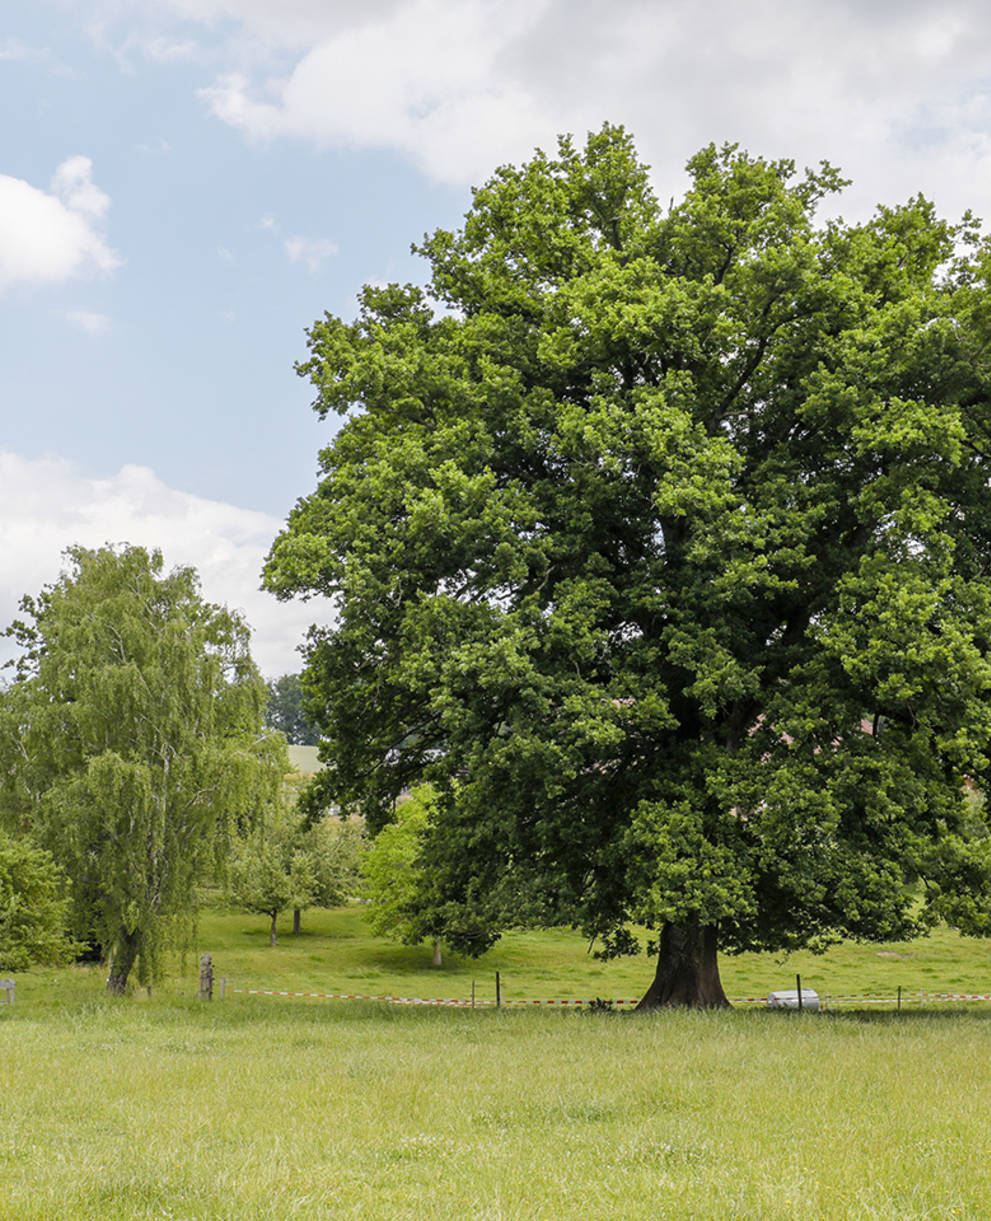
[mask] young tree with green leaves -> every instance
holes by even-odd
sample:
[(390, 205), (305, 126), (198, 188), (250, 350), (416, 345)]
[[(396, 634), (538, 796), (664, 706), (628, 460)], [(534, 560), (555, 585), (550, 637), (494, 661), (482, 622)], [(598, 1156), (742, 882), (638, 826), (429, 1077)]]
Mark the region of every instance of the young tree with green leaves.
[[(311, 793), (312, 777), (297, 776), (286, 777), (284, 797), (286, 818), (291, 827), (294, 847), (306, 854), (314, 879), (314, 892), (310, 905), (327, 908), (343, 904), (354, 891), (359, 881), (359, 863), (365, 847), (365, 827), (362, 819), (341, 820), (333, 809), (325, 804), (325, 793)], [(301, 908), (293, 907), (293, 934), (301, 933)]]
[(130, 546), (67, 550), (67, 568), (55, 583), (22, 603), (23, 618), (8, 631), (23, 647), (16, 680), (0, 697), (0, 816), (45, 846), (70, 881), (73, 932), (81, 941), (98, 945), (110, 962), (108, 991), (122, 994), (134, 966), (142, 983), (157, 975), (162, 949), (183, 939), (194, 913), (194, 885), (211, 859), (225, 823), (249, 823), (276, 798), (287, 765), (283, 738), (263, 730), (264, 684), (249, 655), (249, 631), (238, 615), (203, 600), (195, 572), (188, 567), (165, 572), (161, 554)]
[(342, 823), (328, 817), (308, 826), (288, 801), (284, 800), (282, 808), (244, 836), (235, 838), (228, 871), (228, 892), (232, 902), (248, 911), (266, 915), (270, 918), (270, 945), (277, 945), (277, 919), (280, 912), (293, 909), (293, 934), (301, 933), (301, 912), (310, 907), (333, 907), (343, 903), (358, 881), (358, 867), (363, 845), (361, 829), (355, 822)]
[(280, 912), (289, 908), (299, 911), (312, 905), (314, 899), (315, 881), (307, 855), (300, 849), (293, 846), (292, 838), (279, 835), (269, 827), (257, 829), (235, 846), (229, 866), (228, 892), (232, 902), (247, 911), (268, 916), (270, 921), (269, 945), (277, 945), (277, 919)]
[(991, 430), (988, 425), (991, 248), (970, 219), (950, 226), (920, 197), (857, 224), (817, 220), (817, 205), (845, 184), (830, 166), (796, 175), (794, 165), (709, 146), (690, 161), (691, 186), (682, 202), (661, 208), (627, 134), (607, 125), (579, 149), (570, 140), (478, 188), (462, 228), (424, 239), (429, 287), (366, 287), (356, 322), (326, 316), (309, 331), (310, 358), (299, 367), (316, 387), (316, 411), (345, 421), (321, 456), (321, 486), (294, 508), (268, 559), (265, 582), (281, 597), (321, 593), (336, 601), (337, 619), (309, 636), (306, 684), (321, 697), (325, 791), (382, 824), (404, 787), (431, 778), (438, 792), (424, 849), (440, 909), (469, 916), (492, 937), (513, 924), (574, 922), (611, 954), (636, 949), (638, 927), (648, 927), (658, 966), (642, 1004), (725, 1005), (716, 951), (783, 950), (846, 938), (910, 937), (943, 917), (971, 933), (991, 930), (991, 843), (970, 833), (963, 779), (983, 782), (991, 737)]
[(363, 826), (357, 819), (342, 821), (332, 816), (326, 816), (315, 823), (304, 828), (300, 836), (301, 847), (310, 860), (315, 884), (313, 906), (328, 908), (344, 904), (350, 895), (354, 894), (360, 879), (359, 868), (366, 844)]
[(13, 837), (0, 829), (0, 971), (22, 971), (33, 964), (57, 965), (71, 960), (78, 948), (67, 933), (68, 901), (64, 892), (64, 881), (50, 855), (23, 837)]
[(442, 966), (442, 944), (446, 930), (430, 885), (430, 870), (423, 859), (430, 809), (434, 796), (431, 786), (422, 785), (397, 804), (394, 821), (382, 826), (362, 857), (361, 870), (369, 903), (369, 924), (374, 933), (411, 945), (430, 939), (433, 946), (433, 966)]

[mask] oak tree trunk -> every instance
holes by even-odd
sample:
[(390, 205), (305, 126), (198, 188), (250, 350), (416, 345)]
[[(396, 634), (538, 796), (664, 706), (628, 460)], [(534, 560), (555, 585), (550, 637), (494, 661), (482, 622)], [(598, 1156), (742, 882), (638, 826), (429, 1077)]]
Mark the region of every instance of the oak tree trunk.
[(636, 1009), (646, 1010), (664, 1007), (679, 1007), (706, 1009), (730, 1007), (720, 981), (717, 960), (717, 931), (715, 927), (691, 923), (664, 926), (661, 935), (655, 979)]
[(301, 909), (297, 908), (294, 908), (293, 913), (293, 934), (298, 936), (301, 932)]
[(442, 966), (442, 948), (440, 938), (434, 938), (433, 945), (433, 957), (432, 964), (434, 967), (438, 967)]
[(141, 944), (141, 935), (137, 930), (130, 932), (122, 928), (116, 940), (112, 953), (110, 968), (106, 989), (108, 994), (119, 996), (124, 995), (128, 978), (133, 967)]
[(277, 943), (277, 912), (272, 911), (271, 915), (270, 938), (270, 946), (275, 946)]

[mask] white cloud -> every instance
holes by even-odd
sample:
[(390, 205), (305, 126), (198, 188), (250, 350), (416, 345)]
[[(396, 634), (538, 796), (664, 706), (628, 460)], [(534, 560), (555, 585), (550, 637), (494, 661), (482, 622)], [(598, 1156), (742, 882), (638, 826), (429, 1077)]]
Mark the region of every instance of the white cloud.
[(110, 331), (112, 325), (111, 320), (107, 315), (97, 312), (82, 310), (71, 310), (65, 312), (64, 317), (73, 325), (87, 334), (94, 336), (104, 335)]
[(315, 42), (284, 81), (266, 82), (256, 89), (240, 71), (223, 75), (202, 94), (216, 115), (256, 139), (266, 140), (285, 135), (301, 136), (321, 145), (366, 145), (396, 148), (414, 157), (433, 177), (463, 182), (490, 170), (496, 161), (517, 151), (532, 129), (534, 99), (525, 86), (499, 72), (497, 60), (508, 39), (524, 32), (542, 6), (533, 0), (460, 0), (414, 0), (387, 9), (380, 20), (348, 25)]
[(30, 46), (17, 39), (7, 38), (0, 41), (0, 62), (15, 62), (37, 65), (47, 70), (50, 74), (61, 77), (71, 77), (76, 74), (65, 64), (54, 57), (49, 47)]
[[(91, 479), (80, 474), (70, 463), (58, 458), (29, 459), (0, 450), (0, 550), (5, 558), (0, 574), (0, 628), (14, 619), (20, 596), (35, 593), (58, 576), (62, 551), (72, 543), (92, 547), (121, 542), (161, 549), (167, 566), (192, 564), (200, 574), (204, 597), (242, 611), (253, 630), (253, 657), (269, 676), (298, 670), (301, 662), (295, 651), (311, 621), (328, 619), (329, 610), (320, 599), (306, 604), (282, 603), (259, 589), (262, 562), (283, 522), (268, 514), (202, 498), (169, 488), (147, 467), (127, 465), (109, 479)], [(10, 656), (9, 646), (0, 638), (0, 647)]]
[(109, 196), (92, 182), (92, 160), (87, 157), (79, 155), (69, 158), (58, 166), (52, 180), (52, 190), (68, 209), (94, 221), (102, 219), (111, 205)]
[[(199, 22), (215, 27), (226, 18), (241, 23), (256, 36), (276, 45), (294, 47), (310, 43), (332, 31), (360, 24), (383, 15), (400, 6), (405, 0), (326, 0), (167, 0), (169, 8), (180, 17), (191, 22)], [(161, 10), (160, 0), (146, 0), (146, 10)]]
[[(315, 272), (324, 261), (339, 252), (337, 244), (326, 238), (310, 238), (296, 234), (282, 240), (282, 246), (291, 263), (303, 263), (311, 273)], [(272, 215), (266, 213), (255, 227), (260, 231), (278, 235), (282, 227)]]
[(109, 208), (110, 198), (91, 181), (92, 164), (89, 158), (78, 156), (67, 159), (58, 167), (53, 178), (51, 195), (20, 179), (0, 174), (0, 291), (14, 283), (57, 283), (91, 269), (106, 273), (120, 265), (120, 258), (107, 244), (97, 227)]
[(297, 235), (284, 240), (284, 250), (292, 263), (303, 262), (311, 273), (316, 271), (324, 260), (338, 252), (336, 244), (326, 239), (310, 239)]
[[(991, 114), (984, 99), (991, 10), (977, 0), (954, 0), (937, 10), (924, 0), (841, 0), (826, 6), (818, 0), (719, 0), (701, 5), (692, 0), (617, 0), (606, 9), (591, 0), (395, 0), (374, 5), (293, 0), (282, 28), (283, 0), (171, 0), (188, 20), (233, 18), (247, 34), (269, 46), (281, 74), (234, 59), (203, 94), (214, 114), (254, 139), (303, 138), (320, 147), (378, 147), (402, 153), (434, 179), (460, 185), (484, 180), (498, 163), (526, 159), (535, 144), (552, 149), (557, 132), (597, 129), (606, 118), (632, 129), (664, 195), (681, 193), (685, 158), (707, 142), (738, 141), (757, 154), (794, 157), (800, 164), (830, 159), (855, 178), (855, 190), (843, 206), (858, 211), (923, 190), (951, 213), (983, 200), (991, 188), (991, 159), (986, 146)], [(977, 101), (979, 117), (934, 129), (931, 114), (968, 113)], [(299, 48), (286, 72), (286, 47)]]

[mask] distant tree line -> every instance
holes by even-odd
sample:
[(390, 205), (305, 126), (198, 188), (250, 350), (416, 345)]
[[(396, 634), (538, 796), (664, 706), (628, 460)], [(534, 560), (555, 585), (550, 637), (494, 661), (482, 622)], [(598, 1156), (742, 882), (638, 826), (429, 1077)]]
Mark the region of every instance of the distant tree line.
[(305, 711), (303, 685), (299, 674), (287, 674), (266, 683), (265, 723), (269, 728), (283, 733), (289, 745), (317, 745), (320, 733)]

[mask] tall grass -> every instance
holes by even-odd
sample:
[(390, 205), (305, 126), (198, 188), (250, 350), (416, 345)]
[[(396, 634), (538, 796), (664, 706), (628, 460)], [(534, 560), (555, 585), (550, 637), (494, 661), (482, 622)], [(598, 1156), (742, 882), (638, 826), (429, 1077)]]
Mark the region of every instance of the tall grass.
[[(574, 1010), (450, 1010), (228, 994), (224, 1002), (196, 1003), (196, 953), (160, 989), (119, 1002), (104, 999), (98, 968), (39, 971), (18, 978), (17, 1004), (0, 1008), (0, 1216), (11, 1221), (172, 1218), (184, 1221), (459, 1218), (501, 1221), (621, 1215), (625, 1218), (979, 1218), (991, 1215), (991, 1055), (991, 1007), (802, 1015), (742, 1009), (720, 1014), (582, 1014)], [(644, 959), (603, 965), (588, 959), (579, 940), (564, 932), (510, 937), (479, 964), (452, 958), (441, 970), (431, 969), (429, 947), (396, 948), (368, 937), (359, 908), (304, 916), (304, 935), (268, 949), (264, 922), (242, 914), (207, 913), (199, 940), (232, 986), (459, 996), (500, 969), (509, 997), (639, 995), (650, 972)], [(988, 990), (987, 947), (944, 930), (933, 939), (900, 947), (839, 947), (821, 959), (727, 959), (723, 974), (730, 995), (748, 995), (788, 984), (796, 971), (823, 991), (862, 991), (891, 986)]]
[(18, 1221), (64, 1218), (280, 1221), (284, 1218), (548, 1218), (618, 1215), (629, 1218), (849, 1218), (984, 1217), (991, 1198), (988, 1021), (984, 1015), (804, 1016), (753, 1012), (624, 1016), (538, 1011), (470, 1012), (248, 1000), (211, 1006), (190, 1002), (96, 1003), (30, 1016), (26, 1007), (0, 1021), (0, 1192), (3, 1217)]

